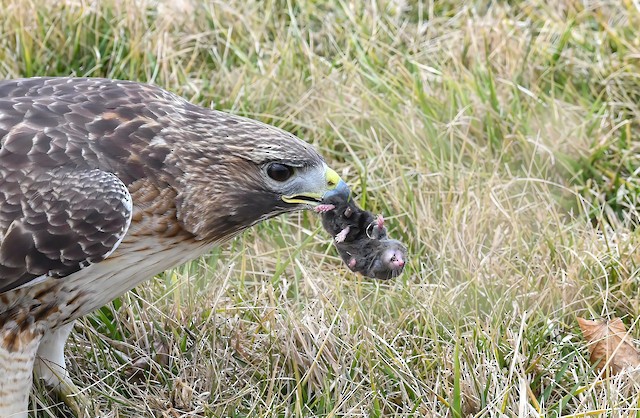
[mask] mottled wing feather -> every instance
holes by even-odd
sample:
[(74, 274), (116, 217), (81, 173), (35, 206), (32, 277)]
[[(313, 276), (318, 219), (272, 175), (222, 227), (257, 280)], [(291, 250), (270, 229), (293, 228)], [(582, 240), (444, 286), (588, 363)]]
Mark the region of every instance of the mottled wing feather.
[(116, 80), (71, 78), (31, 78), (0, 81), (0, 292), (12, 289), (45, 274), (62, 277), (79, 270), (82, 266), (102, 260), (113, 250), (126, 231), (131, 214), (131, 198), (126, 188), (134, 180), (156, 172), (169, 152), (168, 148), (147, 146), (149, 142), (164, 126), (158, 119), (175, 112), (174, 105), (185, 101), (154, 86)]
[(134, 180), (143, 177), (163, 164), (164, 159), (170, 150), (146, 146), (165, 126), (167, 114), (174, 114), (178, 105), (192, 106), (182, 99), (154, 86), (118, 80), (71, 78), (31, 78), (0, 81), (0, 170), (27, 169), (31, 166), (54, 168), (65, 165), (88, 169), (97, 168), (114, 173), (127, 185)]
[(63, 167), (58, 169), (37, 171), (21, 178), (8, 176), (0, 179), (0, 293), (12, 289), (43, 275), (63, 277), (104, 259), (115, 249), (125, 234), (131, 220), (132, 208), (131, 196), (123, 183), (113, 174), (96, 169), (85, 170)]

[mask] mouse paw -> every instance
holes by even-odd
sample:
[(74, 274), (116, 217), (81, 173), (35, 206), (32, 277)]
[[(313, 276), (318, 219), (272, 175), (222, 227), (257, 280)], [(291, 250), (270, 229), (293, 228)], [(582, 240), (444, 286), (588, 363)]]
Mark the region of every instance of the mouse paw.
[(384, 226), (384, 219), (382, 215), (378, 215), (375, 221), (369, 224), (367, 228), (367, 236), (371, 239), (380, 239), (386, 237), (386, 230)]
[(318, 213), (323, 213), (328, 212), (335, 209), (335, 205), (331, 204), (320, 204), (314, 208), (314, 211)]
[(335, 236), (335, 242), (338, 243), (344, 242), (350, 230), (350, 229), (349, 225), (342, 230)]
[(356, 267), (357, 262), (355, 258), (351, 258), (348, 263), (348, 267), (352, 269)]

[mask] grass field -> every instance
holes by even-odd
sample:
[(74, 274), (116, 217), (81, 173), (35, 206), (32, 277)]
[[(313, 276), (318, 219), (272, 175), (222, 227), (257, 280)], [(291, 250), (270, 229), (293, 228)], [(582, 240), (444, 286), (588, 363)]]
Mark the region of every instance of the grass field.
[[(423, 1), (275, 0), (146, 1), (142, 0), (0, 0), (0, 77), (67, 75), (109, 77), (154, 82), (197, 103), (275, 124), (314, 144), (351, 186), (364, 208), (387, 215), (391, 235), (407, 243), (412, 257), (402, 277), (385, 283), (354, 276), (341, 262), (316, 216), (309, 213), (270, 220), (196, 261), (163, 274), (78, 323), (67, 347), (72, 375), (105, 417), (208, 417), (565, 416), (640, 416), (639, 377), (629, 373), (609, 378), (593, 370), (575, 317), (622, 317), (633, 337), (640, 337), (638, 205), (640, 154), (640, 3), (634, 0)], [(40, 418), (65, 414), (43, 390), (31, 396)]]

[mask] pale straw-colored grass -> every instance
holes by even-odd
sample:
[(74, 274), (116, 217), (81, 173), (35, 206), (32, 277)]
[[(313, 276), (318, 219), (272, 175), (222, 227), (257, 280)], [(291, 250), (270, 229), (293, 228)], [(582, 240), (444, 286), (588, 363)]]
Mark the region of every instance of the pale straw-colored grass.
[[(452, 416), (628, 416), (640, 405), (633, 375), (601, 380), (592, 369), (575, 317), (621, 316), (636, 338), (640, 333), (635, 321), (640, 311), (635, 200), (640, 86), (638, 75), (640, 10), (635, 1), (372, 1), (122, 0), (88, 1), (0, 0), (0, 76), (9, 77), (44, 75), (104, 76), (154, 82), (198, 103), (273, 123), (315, 144), (351, 185), (363, 207), (386, 215), (391, 234), (407, 243), (412, 257), (404, 275), (390, 282), (375, 282), (352, 275), (342, 264), (315, 215), (305, 214), (270, 220), (197, 261), (164, 274), (79, 322), (67, 348), (73, 379), (83, 387), (105, 417)], [(32, 398), (42, 417), (56, 416), (55, 401), (41, 392)]]

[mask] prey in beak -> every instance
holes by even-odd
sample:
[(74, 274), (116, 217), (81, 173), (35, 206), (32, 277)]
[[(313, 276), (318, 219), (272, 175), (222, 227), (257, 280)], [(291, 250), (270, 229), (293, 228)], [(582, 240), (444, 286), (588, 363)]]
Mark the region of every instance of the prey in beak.
[(321, 213), (323, 226), (334, 238), (334, 244), (343, 261), (352, 271), (360, 273), (367, 277), (386, 280), (396, 277), (401, 274), (405, 266), (407, 258), (407, 249), (403, 244), (388, 237), (382, 216), (375, 217), (369, 212), (359, 208), (353, 199), (349, 199), (340, 191), (328, 192), (328, 197), (319, 205), (315, 207), (315, 211)]

